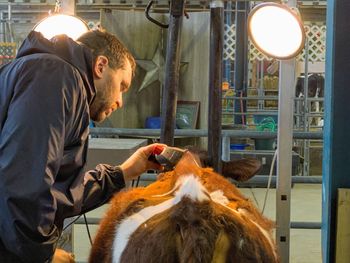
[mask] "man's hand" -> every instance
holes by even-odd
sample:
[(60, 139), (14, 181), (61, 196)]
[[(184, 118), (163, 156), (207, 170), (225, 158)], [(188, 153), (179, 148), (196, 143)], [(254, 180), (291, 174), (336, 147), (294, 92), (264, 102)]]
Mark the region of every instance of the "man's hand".
[(75, 263), (74, 255), (71, 253), (69, 253), (61, 249), (56, 249), (54, 254), (52, 263)]
[(156, 163), (148, 160), (149, 156), (152, 154), (153, 150), (156, 146), (165, 147), (167, 146), (164, 144), (160, 144), (156, 143), (158, 144), (153, 144), (143, 147), (140, 148), (121, 165), (120, 166), (123, 172), (125, 182), (126, 181), (133, 180), (139, 176), (143, 173), (148, 170), (161, 170), (164, 168), (163, 167)]

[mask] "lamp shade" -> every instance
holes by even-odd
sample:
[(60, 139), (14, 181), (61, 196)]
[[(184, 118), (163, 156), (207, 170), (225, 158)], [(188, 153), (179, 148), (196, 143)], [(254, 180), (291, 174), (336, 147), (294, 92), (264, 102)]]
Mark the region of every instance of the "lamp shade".
[(75, 16), (68, 15), (62, 14), (56, 14), (47, 17), (40, 21), (32, 30), (39, 32), (43, 34), (45, 38), (50, 39), (57, 35), (64, 34), (75, 40), (80, 37), (83, 33), (87, 32), (89, 29), (86, 23), (81, 19)]
[(304, 46), (305, 40), (305, 33), (302, 21), (299, 16), (286, 5), (274, 3), (263, 3), (254, 7), (248, 15), (248, 34), (251, 40), (258, 49), (263, 53), (268, 56), (279, 59), (289, 59), (298, 55)]

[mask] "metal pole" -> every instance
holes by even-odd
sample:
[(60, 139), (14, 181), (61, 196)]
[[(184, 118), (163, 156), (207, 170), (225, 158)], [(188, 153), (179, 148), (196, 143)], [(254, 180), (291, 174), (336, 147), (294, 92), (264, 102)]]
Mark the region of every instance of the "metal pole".
[[(320, 229), (321, 227), (321, 222), (310, 222), (294, 221), (296, 222), (291, 222), (291, 228), (298, 229)], [(79, 225), (87, 223), (90, 225), (98, 225), (102, 219), (94, 217), (93, 218), (89, 217), (86, 221), (82, 218), (77, 219), (75, 222), (75, 224)]]
[[(290, 255), (290, 214), (292, 171), (292, 150), (293, 128), (293, 112), (295, 88), (295, 59), (296, 58), (280, 62), (279, 95), (278, 120), (277, 153), (277, 179), (276, 202), (276, 241), (281, 257), (281, 263), (288, 263)], [(289, 1), (289, 6), (295, 6), (296, 2), (295, 1)]]
[(0, 33), (1, 37), (0, 35), (0, 42), (6, 42), (6, 22), (4, 18), (4, 12), (2, 11), (0, 11), (0, 31), (1, 29)]
[(12, 26), (12, 3), (9, 2), (8, 5), (8, 17), (7, 21), (8, 31), (10, 39), (9, 38), (8, 42), (14, 42), (14, 36)]
[[(305, 132), (309, 131), (310, 125), (309, 115), (311, 107), (309, 107), (311, 103), (309, 100), (308, 91), (308, 58), (309, 42), (307, 38), (306, 37), (305, 48), (305, 55), (304, 82), (304, 130)], [(309, 140), (304, 140), (304, 157), (303, 170), (303, 174), (304, 176), (309, 175), (309, 166), (310, 166), (309, 162), (310, 156), (309, 152), (310, 142)]]
[[(227, 179), (231, 182), (235, 184), (238, 188), (253, 187), (257, 185), (261, 186), (263, 185), (267, 185), (269, 179), (269, 175), (257, 175), (250, 179), (246, 182), (238, 182), (232, 179)], [(321, 184), (322, 182), (322, 176), (312, 176), (308, 177), (300, 176), (293, 176), (292, 179), (292, 183), (301, 184), (303, 183), (308, 184)], [(156, 180), (158, 175), (153, 173), (152, 174), (148, 173), (146, 173), (142, 175), (141, 179), (144, 181), (154, 181)], [(271, 187), (275, 186), (276, 182), (276, 176), (272, 176), (271, 185)]]
[[(236, 96), (246, 96), (247, 83), (246, 82), (248, 50), (247, 22), (248, 2), (237, 1), (236, 4), (235, 20), (236, 28), (236, 38), (235, 36), (236, 44), (235, 50), (234, 73), (234, 87), (236, 92)], [(235, 101), (234, 106), (236, 112), (246, 112), (246, 101)], [(243, 124), (242, 118), (244, 115), (239, 116), (235, 114), (234, 121), (235, 124)]]
[(230, 161), (230, 137), (228, 136), (223, 136), (222, 139), (222, 160), (225, 161)]
[[(224, 81), (226, 81), (229, 83), (229, 87), (233, 86), (232, 85), (231, 70), (231, 58), (227, 56), (225, 60), (224, 61)], [(229, 0), (226, 4), (226, 9), (227, 11), (225, 13), (225, 25), (229, 28), (231, 28), (232, 22), (232, 4)], [(226, 38), (225, 41), (225, 45), (228, 51), (231, 48), (227, 47), (230, 44), (228, 40)]]
[(209, 78), (209, 97), (208, 132), (208, 149), (209, 157), (212, 161), (214, 171), (221, 172), (221, 127), (222, 105), (222, 64), (223, 46), (224, 24), (224, 5), (223, 1), (211, 1), (210, 6), (210, 55)]
[[(160, 129), (139, 129), (117, 128), (105, 128), (95, 127), (90, 129), (90, 134), (94, 136), (108, 136), (112, 135), (126, 136), (149, 137), (151, 136), (156, 137), (160, 137)], [(222, 130), (221, 134), (224, 138), (224, 136), (241, 138), (265, 138), (265, 139), (277, 137), (277, 133), (273, 132), (266, 132), (243, 130)], [(175, 129), (175, 136), (194, 137), (208, 137), (208, 130), (204, 129)], [(323, 132), (293, 132), (293, 138), (298, 139), (323, 139)]]
[(167, 41), (167, 49), (165, 67), (165, 77), (162, 102), (162, 115), (161, 134), (160, 141), (168, 145), (174, 145), (174, 134), (177, 103), (177, 98), (179, 79), (180, 57), (181, 31), (185, 2), (184, 0), (171, 0), (170, 14), (169, 29)]
[(292, 146), (293, 124), (293, 99), (295, 87), (295, 58), (287, 61), (281, 61), (280, 66), (279, 97), (278, 132), (277, 141), (278, 139), (277, 150), (277, 181), (276, 204), (276, 241), (279, 248), (282, 263), (289, 263), (290, 241), (290, 204), (291, 188), (292, 166)]

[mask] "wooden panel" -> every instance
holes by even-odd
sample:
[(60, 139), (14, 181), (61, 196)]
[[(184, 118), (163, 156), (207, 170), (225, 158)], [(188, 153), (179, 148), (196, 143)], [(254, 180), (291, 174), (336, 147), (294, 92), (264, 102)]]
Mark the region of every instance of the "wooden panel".
[[(183, 23), (181, 46), (181, 62), (179, 92), (178, 97), (179, 100), (200, 101), (199, 123), (197, 128), (206, 128), (208, 116), (209, 48), (209, 29), (210, 16), (209, 12), (201, 12), (199, 13), (189, 13), (189, 19), (184, 18)], [(167, 38), (167, 30), (162, 29), (150, 22), (146, 19), (143, 12), (133, 11), (120, 11), (114, 10), (110, 12), (102, 11), (101, 16), (101, 24), (108, 31), (118, 36), (134, 55), (137, 59), (151, 62), (157, 52), (157, 48), (160, 48), (165, 61), (165, 53)], [(123, 97), (124, 103), (124, 107), (116, 112), (101, 125), (103, 126), (133, 128), (140, 128), (144, 127), (144, 123), (147, 116), (159, 116), (161, 101), (160, 81), (157, 81), (143, 89), (142, 91), (138, 91), (145, 77), (145, 70), (138, 65), (131, 89)], [(151, 14), (156, 19), (166, 24), (168, 19), (168, 14)], [(159, 79), (165, 77), (161, 75), (163, 69), (161, 67)]]
[(348, 263), (350, 258), (350, 200), (350, 189), (346, 189), (342, 188), (343, 189), (338, 189), (337, 215), (336, 248), (336, 263)]
[[(162, 30), (157, 26), (149, 21), (145, 17), (144, 12), (132, 11), (122, 11), (115, 10), (111, 11), (101, 11), (101, 25), (108, 31), (114, 34), (124, 43), (134, 56), (136, 60), (148, 60), (151, 62), (157, 48), (162, 42)], [(159, 116), (160, 98), (160, 82), (156, 81), (141, 91), (138, 91), (146, 73), (142, 68), (138, 66), (130, 89), (123, 97), (124, 107), (115, 112), (101, 125), (104, 126), (124, 128), (143, 128), (147, 116)], [(160, 20), (164, 19), (164, 15), (151, 14), (155, 19)]]
[[(189, 19), (184, 19), (183, 22), (182, 38), (181, 57), (181, 61), (188, 62), (187, 66), (180, 71), (179, 100), (200, 101), (200, 108), (197, 128), (207, 129), (208, 119), (209, 70), (209, 50), (210, 28), (210, 12), (203, 12), (197, 13), (193, 12), (189, 14)], [(198, 138), (192, 142), (188, 141), (187, 144), (195, 144), (203, 148), (207, 148), (207, 138)]]

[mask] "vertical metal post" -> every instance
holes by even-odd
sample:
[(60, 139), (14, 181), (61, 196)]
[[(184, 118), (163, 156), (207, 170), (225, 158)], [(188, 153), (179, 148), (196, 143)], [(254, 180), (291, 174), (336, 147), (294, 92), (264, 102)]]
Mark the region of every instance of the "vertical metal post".
[(2, 11), (0, 11), (0, 42), (6, 42), (6, 21), (4, 19), (4, 12)]
[(209, 77), (209, 103), (208, 126), (208, 149), (209, 157), (212, 161), (214, 171), (221, 172), (221, 127), (222, 105), (222, 65), (223, 45), (224, 23), (224, 5), (223, 1), (211, 1), (210, 6), (210, 54)]
[(350, 188), (350, 168), (349, 164), (350, 156), (350, 124), (349, 119), (350, 105), (349, 101), (350, 95), (349, 82), (350, 84), (350, 76), (349, 72), (350, 64), (350, 50), (348, 44), (350, 40), (349, 16), (350, 4), (350, 0), (327, 0), (327, 8), (326, 63), (325, 94), (324, 98), (325, 102), (324, 127), (323, 166), (322, 195), (322, 253), (323, 263), (331, 263), (336, 262), (335, 256), (336, 246), (337, 192), (338, 188)]
[[(305, 46), (305, 54), (304, 81), (304, 130), (305, 132), (309, 131), (310, 125), (310, 118), (309, 120), (311, 106), (309, 102), (308, 91), (308, 58), (309, 42), (307, 38), (306, 37)], [(310, 162), (309, 164), (310, 158), (309, 154), (310, 140), (305, 139), (307, 140), (304, 140), (304, 157), (303, 170), (303, 174), (304, 176), (309, 175), (309, 168)]]
[(277, 183), (276, 206), (276, 240), (281, 256), (281, 263), (289, 263), (290, 239), (290, 209), (292, 165), (292, 146), (293, 124), (293, 112), (295, 88), (295, 58), (287, 61), (281, 61), (280, 66), (279, 95), (278, 122), (277, 151)]
[(14, 36), (12, 26), (12, 4), (10, 1), (8, 4), (8, 15), (7, 19), (8, 33), (9, 39), (6, 41), (10, 42), (14, 42)]
[[(235, 51), (234, 74), (234, 85), (236, 93), (236, 96), (246, 96), (247, 85), (246, 81), (247, 77), (246, 78), (248, 63), (247, 64), (248, 52), (248, 47), (247, 24), (247, 14), (249, 10), (248, 6), (250, 2), (244, 1), (236, 1), (236, 15), (235, 19), (236, 29), (236, 44)], [(242, 113), (246, 111), (246, 101), (239, 100), (235, 100), (235, 112)], [(236, 124), (243, 124), (242, 118), (245, 115), (239, 114), (235, 115), (234, 122)]]
[[(264, 76), (264, 65), (263, 61), (259, 61), (257, 67), (258, 65), (259, 70), (258, 71), (258, 77), (259, 81), (258, 96), (260, 97), (264, 97), (265, 92), (264, 91), (264, 84), (263, 80)], [(258, 110), (264, 110), (264, 100), (259, 99), (258, 102)]]
[(222, 160), (227, 162), (230, 161), (230, 137), (228, 136), (223, 135), (222, 140)]
[(168, 145), (174, 145), (174, 134), (177, 103), (177, 98), (179, 79), (180, 57), (181, 31), (185, 4), (185, 0), (171, 0), (169, 30), (167, 40), (167, 47), (165, 67), (165, 79), (163, 91), (162, 106), (162, 115), (161, 134), (160, 141)]
[[(293, 113), (295, 90), (295, 68), (296, 64), (295, 59), (280, 61), (279, 96), (278, 118), (277, 155), (277, 173), (276, 206), (276, 241), (281, 257), (281, 263), (288, 263), (290, 255), (290, 218), (292, 171), (292, 151), (293, 129)], [(292, 0), (288, 2), (288, 6), (296, 6), (296, 0)]]
[[(224, 60), (224, 81), (226, 81), (228, 82), (230, 87), (232, 86), (231, 71), (231, 59), (232, 58), (228, 57)], [(228, 1), (226, 4), (226, 12), (224, 13), (225, 25), (226, 26), (229, 28), (231, 28), (232, 22), (232, 5), (231, 1)], [(229, 44), (227, 40), (225, 39), (224, 39), (226, 46)]]

